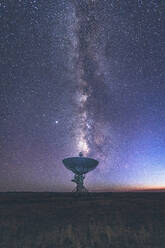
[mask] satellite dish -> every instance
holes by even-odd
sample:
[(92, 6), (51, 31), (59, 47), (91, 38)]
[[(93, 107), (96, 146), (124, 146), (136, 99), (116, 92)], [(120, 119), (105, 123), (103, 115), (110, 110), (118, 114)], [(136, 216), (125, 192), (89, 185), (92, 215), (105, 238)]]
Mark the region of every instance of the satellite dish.
[(85, 177), (84, 173), (85, 174), (95, 169), (97, 166), (99, 162), (96, 160), (91, 158), (83, 157), (83, 153), (81, 152), (79, 153), (79, 157), (72, 157), (64, 159), (63, 162), (64, 166), (68, 169), (72, 171), (75, 175), (74, 174), (74, 179), (71, 180), (76, 183), (76, 192), (87, 192), (87, 189), (84, 187), (83, 182), (83, 181)]

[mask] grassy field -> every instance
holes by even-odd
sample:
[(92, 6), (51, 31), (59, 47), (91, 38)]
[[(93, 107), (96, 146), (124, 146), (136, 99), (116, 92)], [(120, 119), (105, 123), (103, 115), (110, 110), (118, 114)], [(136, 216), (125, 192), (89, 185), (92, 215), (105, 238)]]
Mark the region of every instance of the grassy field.
[(5, 248), (94, 248), (165, 248), (165, 193), (91, 193), (85, 196), (78, 196), (68, 193), (30, 193), (0, 193), (0, 247)]

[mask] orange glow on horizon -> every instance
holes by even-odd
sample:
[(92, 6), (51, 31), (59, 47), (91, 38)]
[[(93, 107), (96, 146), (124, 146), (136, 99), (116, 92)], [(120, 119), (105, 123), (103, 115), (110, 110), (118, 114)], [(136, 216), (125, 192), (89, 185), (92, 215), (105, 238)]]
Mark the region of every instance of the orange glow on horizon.
[(138, 191), (139, 189), (139, 191), (143, 190), (148, 191), (165, 191), (165, 185), (164, 187), (160, 186), (147, 186), (143, 187), (137, 187), (136, 190)]
[(161, 187), (163, 186), (126, 186), (122, 185), (124, 186), (114, 186), (104, 187), (96, 188), (92, 188), (92, 191), (101, 192), (130, 192), (151, 191), (155, 191), (160, 192), (158, 191), (165, 192), (165, 186)]

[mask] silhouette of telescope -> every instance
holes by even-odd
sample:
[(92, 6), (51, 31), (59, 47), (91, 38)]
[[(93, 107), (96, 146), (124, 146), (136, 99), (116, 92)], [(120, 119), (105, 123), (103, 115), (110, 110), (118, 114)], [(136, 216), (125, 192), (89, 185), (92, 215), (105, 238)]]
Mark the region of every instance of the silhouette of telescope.
[(91, 158), (83, 157), (83, 153), (81, 152), (79, 153), (79, 157), (75, 157), (65, 158), (63, 161), (64, 166), (68, 169), (72, 171), (75, 175), (74, 174), (74, 179), (71, 181), (76, 183), (76, 189), (72, 190), (74, 191), (79, 192), (88, 192), (86, 188), (84, 187), (83, 183), (84, 177), (85, 179), (85, 174), (95, 169), (97, 166), (99, 162), (96, 160)]

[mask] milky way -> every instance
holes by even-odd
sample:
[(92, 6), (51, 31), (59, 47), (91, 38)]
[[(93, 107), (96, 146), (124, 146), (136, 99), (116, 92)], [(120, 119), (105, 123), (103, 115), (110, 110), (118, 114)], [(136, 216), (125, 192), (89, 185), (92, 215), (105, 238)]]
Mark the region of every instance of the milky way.
[[(78, 113), (75, 114), (78, 118), (76, 130), (77, 153), (81, 151), (86, 155), (97, 156), (98, 159), (105, 160), (110, 152), (113, 134), (109, 123), (107, 123), (104, 117), (104, 114), (107, 108), (106, 104), (110, 104), (109, 98), (112, 97), (108, 95), (107, 83), (111, 88), (110, 73), (107, 73), (107, 69), (108, 63), (104, 55), (104, 34), (102, 35), (103, 31), (106, 31), (104, 25), (100, 26), (100, 21), (97, 15), (97, 9), (94, 2), (90, 1), (86, 2), (86, 6), (79, 4), (74, 4), (72, 17), (73, 26), (72, 30), (73, 44), (74, 49), (69, 56), (74, 55), (75, 60), (73, 60), (72, 67), (74, 69), (72, 73), (74, 74), (77, 85), (76, 96), (76, 101)], [(109, 147), (109, 151), (107, 151), (107, 147)], [(100, 45), (101, 41), (103, 45)]]
[(72, 173), (63, 166), (62, 159), (71, 156), (77, 156), (81, 150), (85, 156), (92, 157), (99, 160), (99, 165), (97, 169), (87, 175), (87, 187), (92, 190), (109, 190), (140, 187), (163, 187), (165, 183), (164, 177), (165, 173), (165, 132), (164, 53), (164, 2), (160, 0), (133, 1), (95, 0), (54, 0), (24, 0), (14, 1), (0, 0), (0, 66), (1, 70), (0, 85), (0, 116), (1, 120), (0, 139), (1, 190), (54, 191), (64, 191), (71, 190), (74, 186), (70, 181)]

